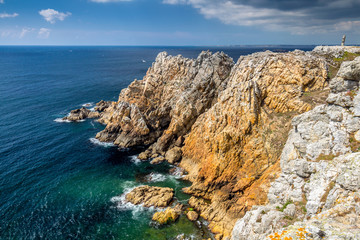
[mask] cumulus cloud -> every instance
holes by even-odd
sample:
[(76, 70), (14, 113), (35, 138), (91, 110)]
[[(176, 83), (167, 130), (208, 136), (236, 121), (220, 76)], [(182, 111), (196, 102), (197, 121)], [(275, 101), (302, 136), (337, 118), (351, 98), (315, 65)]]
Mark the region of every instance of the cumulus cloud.
[(39, 11), (39, 13), (44, 19), (52, 24), (54, 24), (57, 20), (62, 21), (67, 17), (71, 15), (71, 13), (69, 12), (65, 13), (57, 11), (53, 9), (45, 9), (47, 10), (43, 10)]
[(17, 13), (10, 14), (6, 13), (0, 13), (0, 18), (13, 18), (19, 16), (19, 14)]
[(201, 14), (210, 19), (218, 19), (226, 24), (245, 26), (256, 26), (270, 30), (288, 31), (294, 34), (301, 34), (323, 32), (356, 30), (358, 27), (358, 21), (360, 21), (360, 1), (358, 0), (260, 0), (163, 0), (163, 4), (187, 4), (199, 10)]
[(46, 28), (40, 28), (39, 32), (38, 33), (38, 38), (45, 39), (49, 38), (51, 30)]
[(133, 0), (89, 0), (92, 2), (102, 3), (117, 2), (128, 2)]

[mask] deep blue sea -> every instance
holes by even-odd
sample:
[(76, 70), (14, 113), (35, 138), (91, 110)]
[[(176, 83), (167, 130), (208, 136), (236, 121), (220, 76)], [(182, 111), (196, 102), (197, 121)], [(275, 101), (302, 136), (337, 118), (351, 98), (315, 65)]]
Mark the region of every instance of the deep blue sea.
[[(189, 196), (182, 193), (180, 189), (190, 184), (168, 174), (171, 165), (163, 164), (154, 166), (136, 159), (139, 150), (120, 151), (115, 147), (98, 143), (91, 138), (105, 127), (93, 120), (75, 123), (65, 123), (58, 120), (70, 111), (87, 103), (93, 104), (101, 100), (117, 100), (119, 92), (135, 79), (142, 79), (152, 62), (161, 50), (173, 55), (181, 54), (187, 57), (196, 57), (202, 50), (223, 51), (237, 61), (239, 56), (267, 49), (279, 51), (298, 49), (309, 50), (314, 46), (305, 46), (235, 47), (24, 47), (0, 47), (0, 239), (128, 239), (132, 240), (173, 239), (183, 233), (188, 239), (201, 239), (210, 236), (205, 227), (199, 228), (199, 224), (188, 221), (185, 217), (181, 217), (177, 223), (157, 229), (151, 222), (152, 210), (124, 205), (119, 202), (123, 193), (136, 186), (147, 184), (175, 188), (177, 200), (185, 203)], [(153, 179), (149, 183), (149, 173)]]

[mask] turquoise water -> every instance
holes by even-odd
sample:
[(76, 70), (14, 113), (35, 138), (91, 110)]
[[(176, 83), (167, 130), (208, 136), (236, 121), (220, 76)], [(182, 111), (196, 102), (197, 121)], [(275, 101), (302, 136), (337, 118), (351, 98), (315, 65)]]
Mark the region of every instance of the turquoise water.
[[(180, 191), (189, 184), (168, 173), (171, 166), (166, 164), (154, 165), (136, 160), (136, 156), (142, 149), (120, 151), (115, 147), (100, 145), (91, 139), (105, 127), (92, 120), (76, 123), (65, 123), (53, 121), (64, 116), (72, 109), (81, 107), (85, 103), (95, 103), (102, 99), (107, 100), (116, 100), (121, 89), (125, 88), (134, 78), (141, 79), (159, 51), (165, 50), (174, 55), (182, 54), (188, 57), (196, 57), (203, 48), (119, 47), (0, 47), (0, 239), (172, 239), (183, 233), (190, 238), (199, 239), (210, 236), (204, 230), (182, 216), (176, 224), (158, 228), (151, 223), (152, 210), (125, 205), (118, 201), (123, 193), (136, 186), (147, 184), (175, 188), (177, 200), (184, 202), (190, 197)], [(236, 48), (215, 48), (211, 51), (223, 50), (235, 59), (242, 55), (264, 49)], [(149, 181), (149, 174), (153, 174), (157, 180)]]

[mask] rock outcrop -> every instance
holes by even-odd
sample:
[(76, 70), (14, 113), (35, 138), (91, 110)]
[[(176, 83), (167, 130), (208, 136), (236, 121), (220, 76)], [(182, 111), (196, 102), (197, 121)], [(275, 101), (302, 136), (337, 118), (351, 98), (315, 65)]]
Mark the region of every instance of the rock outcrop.
[(105, 101), (101, 100), (100, 102), (96, 104), (93, 111), (90, 110), (84, 107), (83, 107), (79, 109), (72, 110), (68, 115), (63, 118), (63, 120), (71, 121), (75, 121), (74, 122), (83, 120), (87, 118), (99, 118), (102, 116), (102, 112), (104, 111), (112, 105), (112, 102), (110, 101)]
[[(278, 160), (289, 130), (291, 117), (296, 114), (310, 110), (313, 106), (310, 102), (302, 100), (304, 95), (318, 94), (326, 85), (326, 79), (327, 75), (325, 63), (312, 55), (299, 51), (289, 53), (281, 53), (263, 52), (241, 57), (231, 71), (225, 90), (219, 93), (218, 100), (211, 108), (197, 119), (185, 141), (180, 166), (189, 172), (187, 178), (194, 183), (186, 192), (200, 198), (191, 200), (192, 205), (206, 219), (210, 221), (209, 226), (213, 232), (218, 233), (218, 238), (225, 238), (231, 235), (232, 228), (238, 218), (242, 216), (255, 204), (264, 204), (267, 200), (266, 192), (279, 170)], [(202, 199), (210, 200), (209, 204), (203, 204)]]
[(136, 205), (142, 204), (145, 207), (165, 207), (169, 206), (169, 205), (173, 199), (174, 195), (174, 190), (170, 188), (155, 187), (149, 186), (139, 186), (133, 190), (125, 196), (126, 201)]
[[(310, 110), (318, 103), (323, 103), (327, 94), (327, 68), (326, 61), (310, 53), (299, 51), (284, 53), (274, 53), (269, 51), (240, 57), (235, 65), (230, 57), (222, 53), (202, 52), (197, 59), (189, 59), (179, 56), (173, 57), (161, 52), (143, 80), (136, 80), (127, 88), (121, 91), (118, 101), (109, 104), (98, 120), (108, 126), (95, 137), (102, 141), (112, 141), (120, 147), (129, 147), (139, 145), (151, 145), (148, 149), (139, 155), (140, 159), (161, 157), (174, 164), (177, 163), (188, 172), (186, 178), (194, 183), (185, 192), (193, 195), (189, 203), (201, 216), (210, 222), (209, 226), (219, 240), (229, 238), (236, 221), (255, 205), (264, 204), (268, 201), (267, 193), (271, 183), (281, 173), (279, 159), (291, 126), (291, 117)], [(145, 191), (140, 193), (136, 198), (144, 198)]]
[(175, 222), (179, 217), (182, 211), (182, 207), (183, 207), (180, 203), (173, 208), (168, 207), (165, 211), (161, 211), (157, 212), (153, 215), (152, 220), (156, 222), (157, 224), (162, 225), (163, 225)]
[[(360, 57), (351, 62), (343, 62), (336, 77), (330, 81), (331, 93), (327, 100), (327, 104), (317, 106), (312, 110), (295, 117), (292, 121), (292, 129), (281, 155), (281, 174), (272, 184), (268, 194), (269, 204), (262, 206), (255, 206), (242, 218), (237, 221), (232, 233), (232, 240), (284, 239), (360, 239), (360, 179), (359, 169), (360, 165), (360, 143), (358, 138), (360, 127), (360, 115), (357, 114), (357, 110), (360, 105), (360, 94), (358, 90), (358, 86), (360, 79)], [(347, 80), (354, 83), (346, 84)]]
[[(176, 146), (184, 135), (188, 132), (198, 116), (204, 112), (214, 104), (218, 93), (226, 84), (233, 63), (232, 59), (223, 53), (212, 54), (208, 52), (201, 53), (197, 59), (188, 59), (181, 56), (172, 57), (163, 52), (157, 56), (155, 63), (149, 69), (143, 80), (136, 80), (131, 83), (129, 87), (121, 91), (118, 102), (112, 104), (112, 106), (105, 110), (104, 114), (99, 121), (108, 125), (105, 130), (97, 134), (97, 138), (102, 141), (112, 141), (121, 147), (129, 147), (137, 145), (146, 145), (153, 144), (153, 153), (158, 152), (164, 155), (165, 151)], [(177, 157), (171, 159), (178, 160)]]
[(358, 46), (318, 46), (314, 48), (313, 52), (318, 53), (322, 55), (328, 55), (332, 57), (338, 58), (342, 57), (345, 52), (353, 53), (357, 53), (360, 54), (360, 47)]

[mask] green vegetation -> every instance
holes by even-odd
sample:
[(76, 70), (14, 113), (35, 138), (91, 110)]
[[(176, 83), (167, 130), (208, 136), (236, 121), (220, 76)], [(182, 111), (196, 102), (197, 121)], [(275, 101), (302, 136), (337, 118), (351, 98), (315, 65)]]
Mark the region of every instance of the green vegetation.
[(293, 201), (289, 199), (290, 200), (287, 200), (285, 204), (281, 207), (277, 206), (276, 209), (279, 211), (283, 212), (286, 208), (287, 206), (293, 203)]
[(352, 53), (345, 51), (342, 57), (338, 58), (336, 58), (332, 59), (336, 62), (351, 61), (355, 59), (356, 57), (360, 56), (360, 54), (354, 53)]

